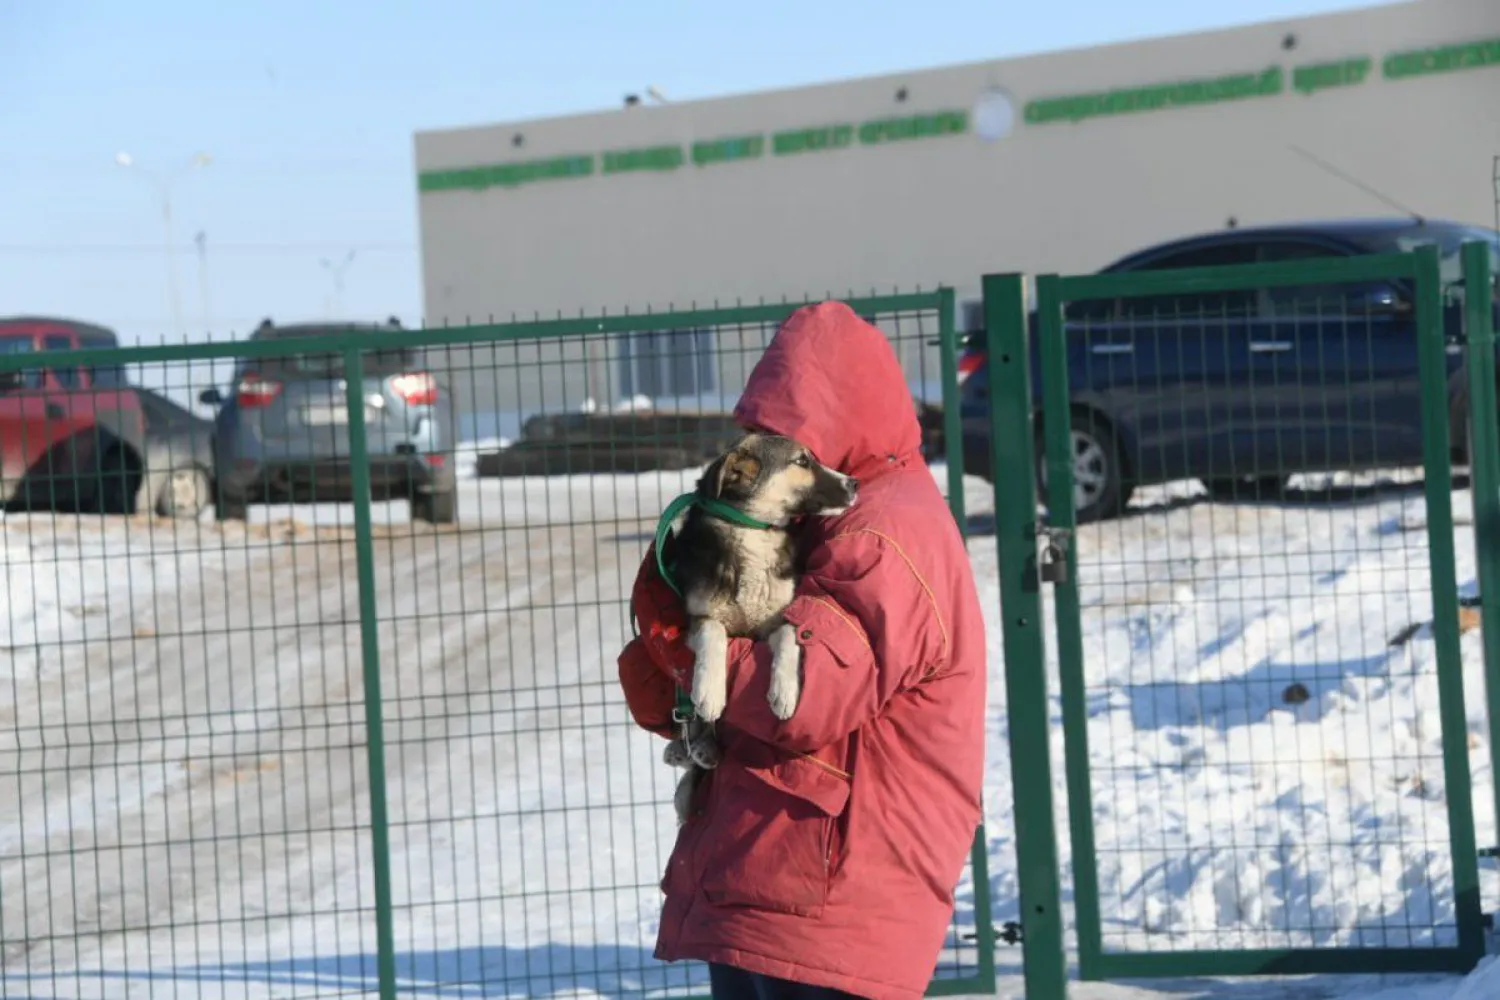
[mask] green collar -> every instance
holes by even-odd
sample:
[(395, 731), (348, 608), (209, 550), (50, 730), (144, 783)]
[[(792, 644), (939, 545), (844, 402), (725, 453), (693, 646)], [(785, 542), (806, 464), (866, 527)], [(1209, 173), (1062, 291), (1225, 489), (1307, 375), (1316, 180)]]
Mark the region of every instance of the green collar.
[(703, 497), (696, 493), (686, 493), (673, 500), (660, 517), (655, 536), (657, 566), (662, 577), (674, 591), (681, 595), (681, 591), (671, 570), (666, 563), (664, 555), (664, 545), (672, 524), (688, 508), (696, 506), (711, 516), (736, 525), (757, 530), (770, 530), (774, 525), (754, 518), (721, 500)]

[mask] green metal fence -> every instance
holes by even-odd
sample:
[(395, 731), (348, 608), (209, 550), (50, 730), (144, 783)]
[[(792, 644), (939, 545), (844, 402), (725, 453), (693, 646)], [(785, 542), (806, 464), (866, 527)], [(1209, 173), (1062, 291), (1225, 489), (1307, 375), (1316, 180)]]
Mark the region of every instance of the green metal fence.
[[(683, 996), (706, 992), (705, 970), (653, 960), (661, 869), (673, 838), (672, 771), (660, 762), (661, 742), (633, 726), (618, 691), (614, 659), (630, 634), (625, 600), (658, 514), (725, 440), (724, 413), (791, 304), (625, 316), (79, 352), (0, 361), (0, 370), (92, 373), (123, 366), (135, 381), (189, 406), (203, 388), (279, 365), (318, 365), (343, 382), (342, 408), (308, 411), (283, 433), (288, 455), (320, 455), (270, 480), (210, 482), (218, 499), (247, 504), (244, 518), (164, 517), (163, 484), (244, 471), (233, 462), (204, 464), (187, 429), (142, 457), (116, 447), (92, 474), (139, 497), (136, 514), (8, 512), (1, 526), (11, 620), (0, 663), (0, 803), (0, 906), (0, 993), (9, 996), (500, 996), (598, 991), (609, 995)], [(925, 438), (935, 451), (957, 437), (955, 347), (953, 294), (943, 291), (849, 300), (890, 335), (923, 408)], [(932, 994), (992, 993), (995, 975), (986, 838), (980, 829)], [(456, 403), (416, 452), (390, 450), (390, 408), (373, 400), (361, 376), (411, 352)], [(456, 469), (456, 523), (415, 522), (406, 494), (443, 479)], [(943, 478), (963, 524), (961, 455)]]
[[(1028, 987), (1038, 996), (1065, 995), (1051, 816), (1047, 731), (1038, 724), (1019, 737), (1021, 699), (1036, 716), (1052, 716), (1041, 652), (1042, 594), (1055, 630), (1078, 964), (1082, 978), (1466, 970), (1482, 955), (1482, 921), (1469, 762), (1487, 727), (1465, 714), (1465, 661), (1478, 681), (1478, 635), (1461, 615), (1451, 464), (1466, 451), (1466, 378), (1478, 413), (1495, 412), (1490, 296), (1469, 296), (1469, 352), (1464, 352), (1462, 286), (1433, 247), (1407, 254), (1129, 274), (1037, 278), (1034, 338), (1012, 277), (987, 282), (990, 363), (1003, 362), (992, 409), (996, 468), (1036, 467), (1047, 516), (1034, 520), (1024, 496), (999, 524), (1003, 563), (1011, 704), (1018, 815), (1030, 814), (1032, 835), (1018, 845), (1026, 913)], [(1496, 589), (1496, 439), (1493, 420), (1475, 422), (1479, 582)], [(1468, 287), (1490, 288), (1483, 259), (1473, 256)], [(1487, 628), (1492, 706), (1500, 652)], [(1005, 432), (1033, 422), (1033, 441)]]

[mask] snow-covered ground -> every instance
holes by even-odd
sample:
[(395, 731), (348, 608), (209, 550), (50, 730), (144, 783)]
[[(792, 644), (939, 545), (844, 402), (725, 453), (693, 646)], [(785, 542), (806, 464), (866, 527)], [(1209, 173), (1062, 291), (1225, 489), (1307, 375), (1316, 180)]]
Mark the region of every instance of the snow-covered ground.
[[(0, 991), (6, 997), (374, 996), (376, 945), (356, 560), (348, 506), (255, 508), (250, 525), (35, 516), (4, 519), (0, 683)], [(1105, 947), (1137, 950), (1444, 943), (1452, 923), (1451, 880), (1420, 491), (1393, 489), (1351, 499), (1258, 506), (1210, 505), (1169, 489), (1141, 496), (1136, 514), (1080, 532), (1084, 645)], [(660, 867), (672, 840), (671, 779), (657, 741), (629, 725), (615, 686), (614, 656), (629, 634), (622, 603), (657, 513), (694, 475), (463, 481), (457, 527), (411, 525), (405, 503), (376, 505), (374, 550), (398, 976), (405, 996), (660, 995), (704, 990), (702, 971), (652, 961)], [(996, 558), (987, 485), (967, 482), (972, 559), (992, 635), (988, 787), (989, 878), (997, 922), (1018, 918)], [(1464, 1000), (1500, 996), (1500, 964), (1489, 963), (1471, 981), (1335, 979), (1075, 986), (1075, 997), (1375, 997), (1385, 1000)], [(1481, 847), (1496, 842), (1477, 629), (1463, 634), (1473, 792)], [(1060, 850), (1071, 865), (1059, 729), (1054, 744)], [(1001, 948), (1002, 996), (1019, 997), (1020, 948)], [(1458, 526), (1460, 589), (1473, 593), (1472, 533)], [(972, 967), (974, 950), (959, 943), (943, 958), (947, 974)], [(959, 932), (972, 930), (973, 885), (960, 886)], [(1500, 899), (1500, 875), (1484, 869), (1484, 902)]]

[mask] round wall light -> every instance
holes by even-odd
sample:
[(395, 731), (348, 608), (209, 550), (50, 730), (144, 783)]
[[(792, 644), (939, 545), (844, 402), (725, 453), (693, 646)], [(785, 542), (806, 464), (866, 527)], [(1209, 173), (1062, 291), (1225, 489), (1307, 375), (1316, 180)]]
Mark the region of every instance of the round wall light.
[(1015, 110), (1013, 101), (1007, 93), (994, 87), (983, 93), (973, 107), (973, 125), (975, 133), (984, 141), (993, 141), (1006, 137), (1013, 130), (1015, 122)]

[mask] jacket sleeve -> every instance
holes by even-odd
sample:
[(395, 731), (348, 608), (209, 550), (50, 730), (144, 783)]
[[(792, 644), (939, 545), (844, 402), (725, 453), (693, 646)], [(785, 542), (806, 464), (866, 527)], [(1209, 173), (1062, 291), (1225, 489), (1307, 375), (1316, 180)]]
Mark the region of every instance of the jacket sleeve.
[(948, 662), (949, 639), (930, 587), (895, 540), (872, 529), (855, 528), (834, 537), (812, 553), (795, 597), (783, 616), (793, 626), (802, 661), (802, 691), (795, 713), (785, 721), (775, 718), (767, 702), (772, 660), (771, 642), (735, 640), (732, 647), (728, 699), (722, 721), (760, 740), (793, 752), (811, 753), (847, 736), (881, 713), (894, 696), (917, 685)]
[(642, 728), (669, 739), (676, 735), (672, 715), (676, 700), (676, 680), (685, 676), (695, 657), (685, 642), (686, 616), (680, 600), (658, 574), (653, 547), (648, 549), (633, 584), (629, 612), (639, 633), (627, 643), (617, 659), (620, 686), (633, 719)]
[(619, 681), (633, 720), (641, 728), (670, 740), (676, 736), (676, 730), (672, 716), (676, 698), (674, 682), (669, 675), (661, 671), (651, 657), (644, 638), (637, 636), (628, 643), (618, 658)]

